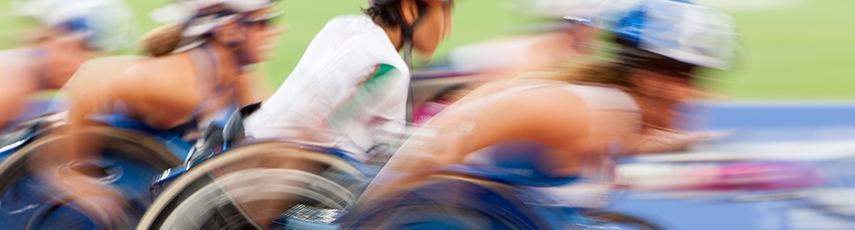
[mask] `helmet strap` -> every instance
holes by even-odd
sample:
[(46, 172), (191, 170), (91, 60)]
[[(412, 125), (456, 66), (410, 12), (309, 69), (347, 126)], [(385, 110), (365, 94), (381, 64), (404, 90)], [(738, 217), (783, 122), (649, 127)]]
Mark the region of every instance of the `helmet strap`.
[[(250, 56), (249, 52), (245, 46), (247, 38), (243, 36), (243, 39), (227, 41), (225, 45), (233, 52), (231, 56), (233, 60), (236, 65), (238, 72), (242, 72), (248, 66), (254, 64)], [(236, 26), (242, 29), (246, 29), (245, 25), (239, 25), (239, 22)]]
[[(411, 38), (405, 38), (403, 43), (404, 59), (409, 71), (411, 75), (413, 70), (412, 63), (412, 49), (413, 47)], [(413, 116), (414, 110), (413, 100), (414, 100), (412, 80), (409, 85), (406, 113), (406, 122), (411, 123), (414, 121)]]
[[(412, 75), (413, 67), (412, 61), (413, 39), (414, 29), (421, 20), (421, 14), (415, 21), (414, 21), (412, 25), (406, 25), (406, 23), (402, 21), (400, 26), (401, 28), (401, 34), (403, 42), (402, 47), (404, 59), (410, 73)], [(413, 106), (414, 101), (412, 81), (409, 86), (406, 113), (406, 120), (410, 125), (413, 121)]]
[(414, 30), (417, 25), (421, 20), (420, 15), (411, 25), (407, 25), (406, 23), (402, 21), (400, 26), (401, 28), (402, 48), (404, 55), (404, 60), (411, 71), (412, 69), (412, 58), (413, 40)]

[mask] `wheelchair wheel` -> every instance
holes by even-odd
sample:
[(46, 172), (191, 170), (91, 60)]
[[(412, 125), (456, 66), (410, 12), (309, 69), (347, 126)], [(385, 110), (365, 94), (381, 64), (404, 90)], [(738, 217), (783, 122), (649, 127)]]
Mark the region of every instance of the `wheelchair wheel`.
[(347, 213), (340, 223), (347, 229), (551, 229), (550, 224), (539, 217), (536, 211), (520, 199), (512, 192), (514, 188), (504, 184), (458, 175), (434, 175), (426, 183), (411, 190), (383, 196), (383, 202), (370, 203), (357, 210)]
[(87, 138), (97, 138), (104, 141), (104, 151), (101, 159), (71, 162), (63, 166), (66, 170), (81, 167), (95, 168), (97, 173), (88, 175), (117, 190), (128, 205), (126, 213), (131, 221), (139, 219), (152, 200), (149, 191), (149, 183), (153, 177), (162, 171), (181, 164), (181, 160), (156, 141), (133, 132), (105, 126), (83, 127), (74, 133), (58, 130), (39, 137), (17, 151), (0, 164), (0, 191), (2, 206), (0, 206), (0, 224), (6, 229), (99, 229), (89, 219), (75, 209), (74, 201), (65, 194), (40, 181), (30, 170), (35, 160), (51, 156), (48, 151), (55, 151), (58, 143), (64, 142), (73, 135), (83, 135)]
[(180, 177), (162, 192), (142, 219), (137, 229), (263, 229), (269, 226), (280, 226), (288, 228), (302, 227), (313, 229), (327, 227), (346, 208), (356, 199), (368, 180), (361, 171), (349, 163), (339, 158), (328, 154), (305, 150), (282, 143), (267, 142), (253, 144), (230, 150), (199, 164)]

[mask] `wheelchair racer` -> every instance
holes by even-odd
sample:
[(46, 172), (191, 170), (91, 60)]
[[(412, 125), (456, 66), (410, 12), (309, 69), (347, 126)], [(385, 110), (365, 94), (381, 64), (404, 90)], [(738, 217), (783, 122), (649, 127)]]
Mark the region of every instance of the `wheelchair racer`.
[(406, 59), (410, 58), (410, 53), (413, 49), (429, 59), (451, 28), (451, 1), (441, 0), (373, 0), (363, 16), (343, 16), (332, 19), (316, 36), (295, 69), (272, 97), (256, 112), (246, 119), (246, 134), (260, 140), (282, 140), (298, 144), (343, 150), (348, 156), (363, 162), (371, 157), (367, 152), (374, 146), (383, 143), (377, 135), (383, 132), (401, 133), (407, 112), (406, 104), (410, 81), (409, 60), (401, 59), (399, 52), (403, 50)]
[[(533, 207), (575, 207), (574, 194), (560, 188), (579, 181), (590, 166), (596, 171), (608, 170), (609, 155), (618, 153), (627, 154), (669, 151), (685, 147), (685, 136), (673, 129), (674, 105), (693, 96), (695, 89), (692, 82), (701, 68), (729, 69), (736, 50), (736, 34), (730, 17), (716, 10), (683, 1), (646, 0), (636, 2), (630, 7), (614, 5), (615, 12), (604, 13), (592, 19), (572, 17), (568, 18), (613, 32), (618, 46), (615, 61), (582, 62), (568, 71), (526, 74), (514, 79), (492, 83), (477, 89), (429, 122), (404, 144), (372, 183), (360, 200), (369, 207), (363, 216), (344, 218), (355, 227), (424, 226), (472, 225), (520, 223), (500, 221), (502, 215), (482, 222), (472, 222), (468, 215), (430, 214), (434, 208), (447, 206), (461, 210), (470, 209), (482, 214), (487, 213), (507, 214), (504, 210), (529, 210)], [(432, 187), (443, 182), (450, 175), (462, 175), (466, 178), (479, 178), (512, 186), (511, 193), (530, 207), (494, 207), (486, 194), (452, 186)], [(567, 228), (566, 219), (553, 212), (532, 212), (521, 218), (545, 220), (531, 222), (546, 224), (519, 225), (534, 228)], [(429, 210), (421, 213), (419, 207)], [(376, 210), (399, 210), (387, 212)]]
[(81, 64), (93, 58), (127, 47), (130, 43), (132, 34), (135, 30), (132, 11), (122, 0), (87, 0), (70, 2), (55, 0), (13, 1), (14, 16), (35, 21), (41, 27), (31, 30), (23, 39), (25, 47), (0, 52), (0, 116), (0, 134), (4, 133), (4, 127), (13, 128), (10, 124), (37, 116), (39, 112), (24, 114), (29, 110), (37, 110), (42, 108), (32, 108), (27, 98), (39, 92), (60, 89), (72, 76)]
[[(157, 30), (148, 39), (147, 50), (154, 56), (131, 64), (116, 76), (107, 77), (101, 82), (75, 91), (69, 116), (69, 128), (72, 132), (86, 126), (86, 120), (105, 111), (142, 122), (147, 129), (173, 132), (181, 136), (187, 135), (198, 128), (198, 123), (218, 110), (234, 103), (247, 104), (261, 100), (251, 89), (249, 70), (251, 65), (268, 59), (275, 37), (282, 31), (267, 22), (276, 14), (273, 0), (236, 0), (228, 1), (213, 0), (209, 1), (181, 1), (168, 7), (185, 9), (171, 12), (184, 12), (188, 10), (193, 14), (172, 16), (181, 20), (170, 28)], [(56, 151), (55, 157), (37, 162), (34, 167), (42, 178), (54, 187), (77, 198), (79, 205), (90, 218), (108, 226), (124, 218), (117, 198), (108, 185), (103, 185), (87, 177), (86, 173), (73, 171), (57, 174), (46, 172), (71, 162), (98, 157), (97, 152), (99, 143), (71, 138), (65, 151)], [(88, 66), (90, 71), (98, 73), (97, 61)]]

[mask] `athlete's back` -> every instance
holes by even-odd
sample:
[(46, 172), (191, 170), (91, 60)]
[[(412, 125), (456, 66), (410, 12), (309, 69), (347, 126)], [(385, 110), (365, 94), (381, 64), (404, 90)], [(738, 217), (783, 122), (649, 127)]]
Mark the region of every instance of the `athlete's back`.
[[(339, 148), (352, 153), (363, 153), (377, 143), (371, 137), (377, 130), (389, 127), (403, 128), (407, 92), (409, 83), (409, 70), (383, 29), (366, 16), (343, 16), (332, 19), (318, 34), (310, 44), (300, 62), (274, 95), (255, 113), (246, 120), (247, 134), (258, 139), (276, 139), (322, 147)], [(365, 161), (365, 156), (356, 154), (355, 158)]]

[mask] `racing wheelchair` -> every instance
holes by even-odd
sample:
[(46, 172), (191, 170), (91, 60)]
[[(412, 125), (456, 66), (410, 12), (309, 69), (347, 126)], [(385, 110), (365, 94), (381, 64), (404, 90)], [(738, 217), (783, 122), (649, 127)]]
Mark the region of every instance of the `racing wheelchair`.
[[(237, 110), (223, 126), (215, 125), (209, 126), (204, 137), (188, 156), (184, 165), (163, 172), (152, 184), (152, 192), (158, 197), (140, 221), (136, 229), (291, 229), (298, 228), (319, 229), (328, 228), (355, 201), (384, 160), (380, 160), (364, 163), (351, 158), (341, 150), (300, 145), (278, 141), (256, 141), (243, 136), (242, 119), (260, 106), (256, 104)], [(388, 146), (381, 146), (371, 151), (386, 152)], [(383, 154), (378, 154), (377, 160), (383, 158)]]
[[(424, 182), (412, 189), (401, 191), (394, 191), (383, 194), (381, 199), (373, 199), (361, 202), (355, 209), (340, 219), (341, 226), (345, 229), (580, 229), (637, 229), (658, 230), (663, 228), (653, 223), (628, 215), (612, 212), (601, 212), (594, 206), (584, 205), (572, 208), (562, 206), (546, 200), (545, 194), (526, 188), (534, 185), (515, 175), (493, 172), (463, 165), (451, 165), (443, 168), (429, 177)], [(595, 184), (586, 184), (585, 178), (573, 178), (565, 182), (575, 181), (577, 188), (587, 195), (599, 196), (599, 200), (592, 203), (603, 202), (608, 196), (615, 195), (614, 191), (596, 194), (584, 187)], [(596, 199), (585, 195), (585, 200), (592, 201)]]
[[(101, 123), (90, 125), (72, 132), (65, 127), (61, 114), (42, 116), (24, 123), (19, 130), (3, 136), (0, 167), (0, 200), (3, 204), (0, 208), (0, 224), (6, 229), (82, 229), (127, 228), (139, 219), (153, 200), (147, 189), (152, 178), (163, 170), (179, 165), (182, 161), (179, 154), (182, 147), (173, 142), (175, 137), (170, 137), (165, 134), (150, 135)], [(104, 185), (110, 186), (119, 195), (128, 221), (117, 226), (100, 226), (83, 214), (75, 202), (76, 198), (47, 184), (33, 171), (40, 160), (51, 156), (51, 151), (63, 151), (57, 147), (74, 135), (81, 136), (83, 140), (97, 139), (105, 144), (100, 158), (68, 162), (55, 169), (39, 169), (39, 171), (50, 171), (73, 170), (81, 172)], [(107, 197), (95, 197), (106, 199), (114, 199)]]

